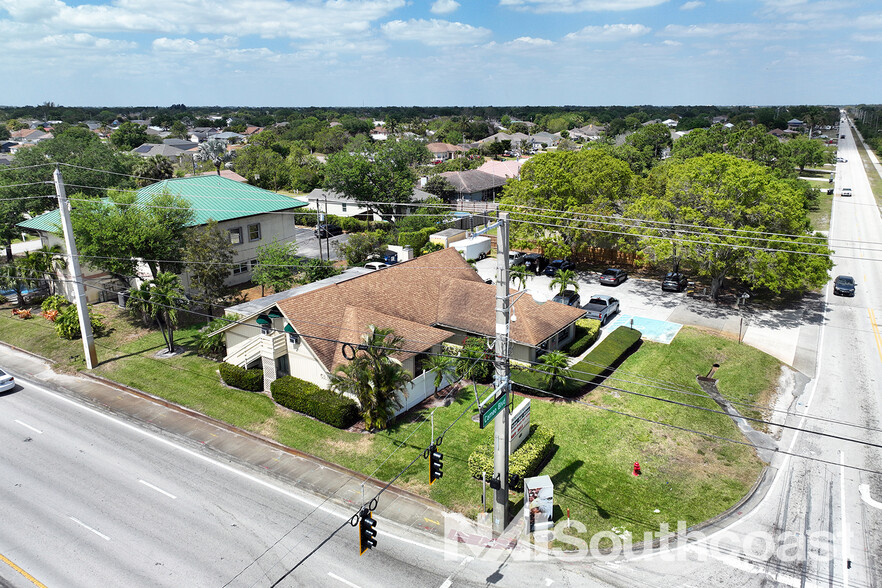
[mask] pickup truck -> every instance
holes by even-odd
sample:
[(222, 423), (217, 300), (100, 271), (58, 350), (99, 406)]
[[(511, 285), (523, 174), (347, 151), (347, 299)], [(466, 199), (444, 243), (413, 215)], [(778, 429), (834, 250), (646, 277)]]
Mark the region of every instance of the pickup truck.
[(583, 308), (586, 312), (585, 317), (590, 319), (599, 320), (601, 324), (605, 324), (615, 313), (619, 311), (619, 302), (616, 298), (606, 295), (599, 294), (591, 296), (588, 302)]

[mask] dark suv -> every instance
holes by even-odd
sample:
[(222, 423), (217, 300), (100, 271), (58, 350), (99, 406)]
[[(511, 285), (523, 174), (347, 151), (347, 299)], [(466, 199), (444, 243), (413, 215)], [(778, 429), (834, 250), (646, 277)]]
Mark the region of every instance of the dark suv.
[(315, 236), (318, 238), (329, 238), (343, 233), (343, 229), (334, 224), (322, 224), (317, 227), (314, 231)]
[(553, 302), (564, 304), (569, 306), (573, 306), (577, 307), (580, 306), (580, 295), (573, 290), (567, 289), (561, 294), (557, 295), (553, 297)]
[(575, 270), (575, 264), (569, 260), (561, 259), (556, 259), (547, 266), (544, 271), (544, 275), (554, 277), (559, 271), (568, 270)]
[(540, 274), (548, 264), (548, 259), (540, 254), (534, 253), (530, 253), (523, 257), (523, 265), (530, 271), (536, 274)]
[(688, 282), (687, 278), (684, 274), (677, 272), (669, 272), (663, 278), (661, 287), (663, 291), (682, 292), (686, 287)]

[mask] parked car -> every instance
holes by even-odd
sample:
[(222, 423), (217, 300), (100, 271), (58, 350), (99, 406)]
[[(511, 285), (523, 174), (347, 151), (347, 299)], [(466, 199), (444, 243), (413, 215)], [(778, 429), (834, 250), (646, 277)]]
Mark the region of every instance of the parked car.
[(524, 264), (527, 269), (538, 275), (543, 271), (548, 264), (548, 259), (540, 254), (534, 253), (529, 253), (524, 258)]
[(561, 294), (554, 296), (552, 300), (556, 302), (570, 306), (580, 306), (580, 295), (573, 290), (567, 289)]
[(365, 263), (364, 267), (372, 271), (376, 271), (384, 268), (389, 267), (386, 263), (378, 261), (371, 261), (366, 263)]
[(556, 259), (549, 263), (543, 273), (547, 276), (555, 276), (559, 271), (566, 270), (575, 270), (575, 264), (569, 260), (561, 259)]
[(615, 313), (619, 311), (619, 301), (610, 296), (599, 294), (591, 296), (588, 303), (583, 307), (586, 312), (585, 317), (591, 319), (598, 320), (601, 324), (605, 324)]
[(844, 296), (848, 296), (852, 297), (855, 296), (856, 284), (853, 277), (844, 275), (836, 276), (834, 283), (834, 295)]
[(317, 227), (314, 231), (315, 236), (318, 238), (329, 238), (343, 233), (343, 229), (334, 224), (322, 224)]
[(847, 163), (847, 159), (846, 158), (838, 157), (837, 160), (837, 162), (842, 163)]
[(852, 195), (852, 189), (850, 188), (843, 188), (841, 194), (844, 197), (851, 197)]
[(663, 291), (667, 291), (682, 292), (686, 287), (688, 282), (687, 278), (684, 274), (677, 272), (668, 272), (663, 278), (661, 287)]
[(601, 284), (616, 286), (628, 279), (628, 273), (624, 270), (612, 268), (607, 268), (601, 275), (599, 279)]
[(526, 256), (527, 254), (523, 252), (509, 250), (509, 267), (513, 267), (518, 265), (522, 265), (525, 261)]
[(15, 382), (13, 376), (0, 369), (0, 392), (3, 392), (11, 390), (15, 387)]

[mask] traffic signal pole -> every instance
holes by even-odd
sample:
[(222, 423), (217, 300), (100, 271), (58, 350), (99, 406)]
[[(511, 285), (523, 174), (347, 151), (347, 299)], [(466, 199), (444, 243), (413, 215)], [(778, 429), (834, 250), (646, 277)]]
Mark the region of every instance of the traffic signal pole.
[(492, 529), (495, 536), (503, 535), (508, 522), (509, 504), (509, 410), (510, 378), (509, 347), (510, 317), (509, 273), (509, 229), (508, 212), (500, 212), (497, 230), (496, 323), (495, 362), (495, 385), (500, 394), (506, 396), (504, 407), (494, 420), (494, 476), (498, 481), (498, 485), (495, 489), (492, 516)]

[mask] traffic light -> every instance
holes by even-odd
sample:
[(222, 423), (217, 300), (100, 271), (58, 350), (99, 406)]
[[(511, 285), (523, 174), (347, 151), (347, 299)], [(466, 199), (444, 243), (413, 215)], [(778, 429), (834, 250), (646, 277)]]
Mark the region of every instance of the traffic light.
[(434, 444), (429, 447), (430, 469), (430, 485), (434, 483), (434, 481), (443, 477), (443, 471), (442, 473), (443, 463), (442, 464), (443, 454), (438, 451), (436, 445)]
[(365, 508), (360, 511), (359, 526), (360, 554), (361, 556), (365, 551), (374, 547), (377, 545), (376, 537), (377, 533), (375, 529), (376, 521), (372, 516), (372, 512)]

